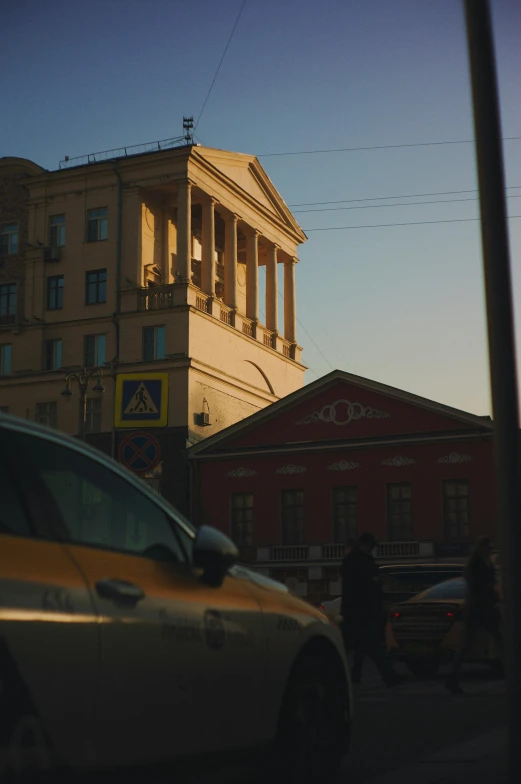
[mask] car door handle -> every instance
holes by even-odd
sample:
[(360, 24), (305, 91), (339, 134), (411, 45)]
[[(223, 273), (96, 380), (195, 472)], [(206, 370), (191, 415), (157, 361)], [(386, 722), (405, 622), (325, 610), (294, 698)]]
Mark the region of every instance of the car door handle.
[(104, 579), (96, 582), (96, 590), (99, 596), (103, 598), (123, 602), (136, 603), (145, 597), (144, 591), (137, 585), (127, 581), (116, 579)]

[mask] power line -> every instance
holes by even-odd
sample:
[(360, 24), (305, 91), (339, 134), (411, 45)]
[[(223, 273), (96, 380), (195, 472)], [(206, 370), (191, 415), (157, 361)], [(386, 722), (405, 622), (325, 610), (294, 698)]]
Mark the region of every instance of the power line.
[[(330, 149), (297, 151), (291, 151), (275, 153), (260, 154), (255, 157), (259, 158), (264, 157), (287, 156), (306, 155), (332, 153), (362, 151), (424, 147), (465, 144), (474, 144), (475, 139), (467, 139), (463, 140), (452, 140), (429, 142), (421, 142), (401, 144), (393, 144)], [(514, 136), (510, 137), (502, 137), (503, 141), (510, 140), (520, 140), (521, 136)]]
[[(370, 208), (391, 208), (405, 206), (417, 206), (435, 204), (446, 204), (468, 202), (474, 202), (479, 201), (479, 198), (472, 197), (470, 198), (456, 199), (434, 200), (419, 202), (407, 202), (409, 203), (398, 202), (391, 204), (375, 204), (356, 206), (336, 207), (300, 210), (294, 210), (293, 213), (302, 213), (350, 210), (358, 210)], [(521, 198), (521, 194), (510, 195), (506, 198)]]
[[(321, 355), (331, 370), (335, 369), (331, 364), (316, 342), (312, 337), (298, 317), (295, 317), (298, 323)], [(279, 289), (279, 295), (283, 300), (284, 298), (282, 293)]]
[[(365, 225), (320, 228), (307, 228), (302, 230), (307, 233), (317, 231), (329, 231), (344, 230), (357, 229), (400, 226), (437, 224), (461, 222), (471, 222), (479, 221), (481, 218), (468, 218), (464, 219), (436, 220), (429, 221), (411, 222)], [(511, 219), (521, 218), (521, 215), (506, 216)]]
[[(300, 203), (288, 204), (288, 207), (314, 206), (328, 204), (335, 204), (361, 202), (388, 200), (402, 198), (419, 198), (431, 196), (451, 195), (471, 193), (477, 193), (479, 189), (472, 189), (468, 190), (458, 190), (443, 192), (433, 192), (417, 194), (406, 194), (377, 197), (348, 199), (329, 201), (324, 201), (309, 203)], [(514, 189), (520, 189), (521, 185), (519, 186), (508, 186), (505, 190)]]
[(202, 116), (216, 80), (223, 62), (232, 39), (247, 1), (243, 0), (242, 4), (228, 40), (221, 58), (212, 81), (194, 128), (194, 133), (197, 128)]
[(313, 344), (319, 352), (331, 370), (335, 369), (331, 364), (327, 358), (318, 345), (304, 326), (298, 317), (296, 319), (300, 326), (304, 331)]

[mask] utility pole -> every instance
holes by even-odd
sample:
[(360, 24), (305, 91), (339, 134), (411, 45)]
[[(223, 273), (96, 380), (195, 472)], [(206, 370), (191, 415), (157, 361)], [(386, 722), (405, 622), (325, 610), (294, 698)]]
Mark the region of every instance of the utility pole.
[(490, 372), (493, 409), (495, 450), (498, 496), (498, 516), (500, 524), (500, 542), (503, 589), (505, 649), (508, 709), (508, 752), (509, 776), (512, 784), (521, 780), (521, 573), (518, 563), (521, 550), (521, 471), (515, 343), (504, 177), (496, 70), (489, 0), (465, 0), (465, 9), (472, 89), (480, 202), (481, 226), (487, 314)]

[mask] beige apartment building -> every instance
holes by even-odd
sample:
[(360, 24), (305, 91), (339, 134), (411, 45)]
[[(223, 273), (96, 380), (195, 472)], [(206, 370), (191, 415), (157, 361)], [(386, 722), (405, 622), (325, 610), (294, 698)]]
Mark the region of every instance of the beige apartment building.
[[(76, 376), (69, 378), (71, 395), (63, 395), (67, 374), (91, 373), (86, 396), (85, 428), (87, 440), (125, 463), (122, 444), (133, 433), (149, 434), (158, 448), (147, 471), (139, 460), (134, 465), (170, 499), (186, 512), (190, 497), (185, 447), (244, 418), (302, 386), (305, 373), (296, 334), (295, 272), (298, 246), (307, 238), (255, 157), (190, 144), (134, 154), (130, 149), (114, 156), (90, 156), (84, 161), (65, 161), (59, 170), (49, 171), (26, 159), (0, 158), (0, 408), (79, 436), (83, 415)], [(161, 399), (151, 394), (154, 381), (161, 386)], [(260, 299), (259, 273), (265, 278)], [(279, 264), (284, 270), (279, 292)]]

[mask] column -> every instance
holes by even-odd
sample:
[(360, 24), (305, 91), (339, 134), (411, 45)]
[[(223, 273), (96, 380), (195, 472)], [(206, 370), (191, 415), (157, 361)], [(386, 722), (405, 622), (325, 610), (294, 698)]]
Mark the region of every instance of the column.
[(191, 281), (191, 192), (192, 184), (189, 180), (185, 180), (178, 183), (178, 214), (177, 237), (177, 270), (180, 274), (179, 282), (186, 282)]
[(266, 276), (266, 328), (272, 331), (278, 331), (278, 292), (277, 269), (277, 256), (278, 246), (274, 244), (269, 246), (267, 255)]
[(225, 219), (225, 270), (224, 299), (225, 303), (235, 311), (237, 308), (237, 228), (238, 216), (233, 214)]
[(284, 263), (284, 335), (285, 339), (292, 343), (296, 343), (296, 301), (295, 278), (295, 267), (297, 259), (294, 258)]
[(163, 275), (163, 283), (165, 284), (169, 283), (169, 276), (171, 264), (169, 242), (169, 234), (170, 212), (170, 208), (168, 204), (164, 204), (162, 212), (162, 240), (163, 244), (162, 253), (162, 262), (161, 266)]
[(259, 232), (254, 229), (247, 235), (247, 252), (246, 275), (246, 314), (248, 318), (257, 323), (259, 317), (258, 288), (258, 242)]
[(202, 203), (202, 252), (201, 275), (201, 287), (204, 292), (214, 297), (215, 293), (215, 214), (214, 207), (216, 200), (210, 197)]
[[(142, 241), (143, 199), (140, 187), (123, 188), (122, 226), (121, 239), (121, 285), (122, 289), (129, 286), (139, 288), (143, 287)], [(83, 197), (77, 201), (76, 209), (83, 211)], [(126, 277), (133, 282), (126, 284)]]

